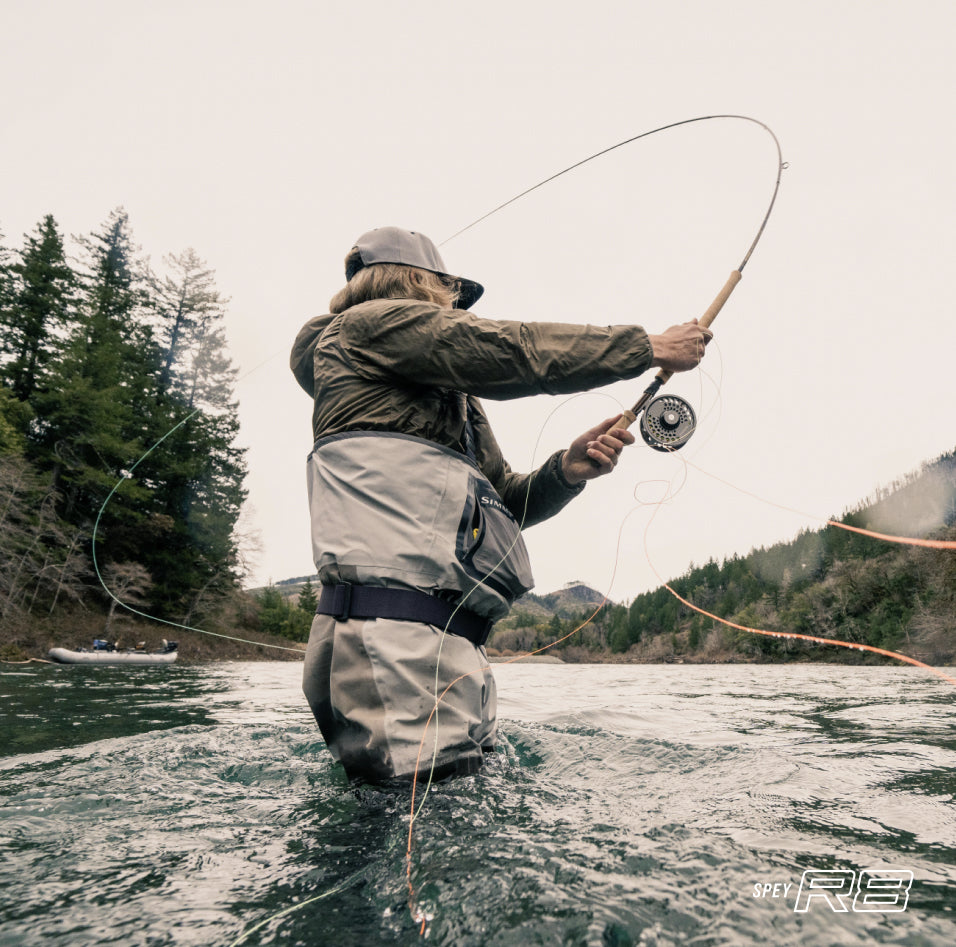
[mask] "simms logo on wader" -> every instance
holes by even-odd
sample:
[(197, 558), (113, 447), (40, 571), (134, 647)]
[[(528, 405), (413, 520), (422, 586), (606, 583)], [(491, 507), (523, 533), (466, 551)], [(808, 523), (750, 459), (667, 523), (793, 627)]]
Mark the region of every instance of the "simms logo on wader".
[(499, 498), (484, 491), (479, 486), (478, 493), (478, 497), (479, 501), (482, 506), (489, 506), (507, 515), (510, 519), (514, 520), (514, 516), (511, 512)]

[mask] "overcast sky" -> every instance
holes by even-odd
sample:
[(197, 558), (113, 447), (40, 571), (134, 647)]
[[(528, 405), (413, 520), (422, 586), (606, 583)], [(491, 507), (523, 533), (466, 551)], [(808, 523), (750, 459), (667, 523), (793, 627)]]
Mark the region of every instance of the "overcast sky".
[[(67, 235), (96, 231), (117, 205), (128, 211), (135, 240), (154, 261), (190, 246), (216, 271), (218, 289), (231, 299), (227, 327), (232, 356), (245, 374), (238, 387), (243, 443), (249, 447), (249, 515), (263, 542), (251, 585), (311, 572), (304, 466), (310, 443), (310, 403), (288, 372), (287, 352), (297, 331), (343, 285), (342, 258), (360, 232), (391, 223), (425, 232), (438, 242), (540, 179), (622, 139), (682, 119), (719, 113), (752, 115), (774, 128), (788, 163), (775, 211), (735, 293), (715, 325), (716, 343), (698, 372), (675, 379), (667, 389), (690, 399), (703, 421), (692, 442), (675, 458), (638, 446), (559, 517), (526, 532), (541, 593), (578, 578), (621, 601), (658, 584), (644, 554), (644, 532), (662, 481), (687, 479), (646, 531), (650, 559), (665, 579), (697, 563), (792, 537), (954, 445), (954, 122), (956, 6), (951, 0), (844, 0), (684, 2), (362, 2), (25, 2), (6, 0), (0, 8), (3, 173), (0, 177), (0, 227), (13, 247), (49, 212)], [(550, 185), (441, 247), (449, 268), (486, 284), (476, 313), (495, 318), (644, 325), (653, 332), (702, 313), (750, 245), (773, 191), (777, 156), (768, 134), (749, 122), (717, 121), (693, 124), (625, 147)], [(542, 397), (486, 405), (511, 466), (525, 470), (640, 394), (640, 380), (574, 399)], [(782, 512), (683, 465), (681, 457), (738, 487), (802, 512)]]

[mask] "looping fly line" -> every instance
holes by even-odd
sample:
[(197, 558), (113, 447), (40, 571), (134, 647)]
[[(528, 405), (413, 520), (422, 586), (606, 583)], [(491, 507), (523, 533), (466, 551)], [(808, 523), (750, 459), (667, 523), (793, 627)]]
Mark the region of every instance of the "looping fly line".
[[(442, 246), (534, 191), (586, 164), (622, 147), (661, 132), (691, 123), (721, 119), (735, 119), (751, 122), (760, 126), (772, 137), (777, 151), (777, 167), (775, 183), (769, 204), (754, 238), (737, 268), (700, 323), (705, 326), (713, 320), (738, 281), (764, 231), (774, 206), (779, 189), (784, 164), (779, 142), (772, 130), (762, 122), (746, 116), (728, 114), (695, 118), (669, 124), (627, 139), (600, 151), (550, 176), (506, 201), (442, 241)], [(417, 810), (415, 805), (418, 782), (417, 767), (420, 763), (428, 730), (441, 702), (452, 687), (470, 674), (461, 675), (439, 692), (439, 671), (436, 663), (434, 706), (423, 730), (418, 753), (418, 761), (412, 783), (411, 803), (406, 855), (406, 872), (409, 910), (419, 924), (419, 933), (424, 936), (427, 926), (427, 915), (417, 903), (417, 898), (411, 875), (411, 859), (414, 826), (424, 804), (424, 798)], [(434, 750), (423, 795), (427, 794), (433, 777), (438, 740), (436, 719)], [(600, 605), (597, 610), (576, 629), (538, 650), (542, 651), (573, 635), (591, 621), (600, 610)], [(655, 391), (670, 377), (670, 373), (660, 373), (646, 396)], [(628, 418), (628, 423), (637, 417), (626, 412), (621, 418)], [(609, 599), (607, 594), (602, 605)]]
[(781, 146), (775, 134), (769, 126), (755, 118), (748, 116), (730, 113), (714, 115), (700, 116), (667, 124), (628, 138), (595, 153), (555, 173), (526, 189), (484, 214), (443, 240), (438, 246), (443, 246), (526, 196), (565, 175), (593, 161), (628, 145), (656, 134), (686, 125), (701, 122), (719, 120), (737, 120), (753, 123), (764, 129), (771, 136), (777, 152), (777, 175), (770, 202), (759, 228), (741, 263), (737, 267), (738, 273), (743, 271), (761, 237), (772, 212), (779, 190), (782, 172), (790, 165), (783, 161)]

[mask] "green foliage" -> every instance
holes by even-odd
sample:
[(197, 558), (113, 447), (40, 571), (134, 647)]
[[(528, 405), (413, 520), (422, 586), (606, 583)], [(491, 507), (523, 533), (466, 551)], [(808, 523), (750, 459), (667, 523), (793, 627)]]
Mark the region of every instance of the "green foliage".
[[(956, 653), (956, 560), (951, 551), (918, 549), (893, 544), (834, 527), (813, 532), (804, 530), (793, 541), (692, 568), (669, 584), (676, 593), (702, 609), (749, 628), (828, 638), (920, 655), (935, 654), (937, 663), (952, 660)], [(688, 658), (741, 656), (748, 659), (783, 660), (811, 655), (816, 659), (847, 658), (845, 649), (823, 648), (796, 639), (755, 634), (713, 622), (683, 605), (663, 586), (636, 596), (628, 607), (607, 603), (587, 626), (566, 645), (623, 655), (636, 645), (638, 659), (669, 660), (673, 654)], [(944, 538), (956, 536), (956, 453), (945, 454), (843, 517), (846, 523), (870, 530), (891, 522), (902, 535), (920, 536), (928, 527)], [(495, 645), (516, 649), (539, 646), (557, 637), (557, 616), (546, 622), (515, 611), (521, 622), (507, 627), (528, 630), (496, 633)]]
[[(212, 273), (192, 250), (165, 258), (168, 272), (160, 276), (148, 270), (133, 242), (127, 216), (121, 209), (113, 212), (99, 231), (78, 240), (80, 251), (74, 268), (68, 264), (54, 218), (47, 215), (17, 254), (0, 248), (0, 452), (22, 452), (33, 476), (49, 481), (52, 507), (64, 536), (82, 536), (83, 552), (94, 554), (101, 571), (114, 563), (137, 564), (151, 576), (150, 601), (143, 604), (150, 613), (189, 621), (198, 612), (208, 612), (238, 585), (239, 557), (235, 529), (245, 495), (245, 451), (237, 447), (238, 419), (233, 393), (236, 374), (226, 354), (222, 324), (226, 302), (215, 290)], [(96, 549), (89, 546), (96, 525)]]
[(297, 642), (307, 642), (313, 615), (284, 598), (275, 586), (271, 584), (255, 596), (259, 609), (259, 629), (264, 632), (281, 636)]
[(610, 652), (618, 654), (626, 652), (631, 644), (629, 637), (627, 626), (620, 626), (612, 632), (609, 640)]
[[(733, 556), (720, 565), (713, 561), (692, 569), (671, 584), (674, 590), (700, 607), (747, 627), (832, 638), (894, 650), (907, 642), (910, 624), (933, 629), (934, 643), (947, 637), (926, 610), (942, 583), (938, 573), (920, 565), (930, 555), (838, 528), (831, 527), (815, 532), (804, 531), (791, 542), (753, 551), (746, 557)], [(923, 466), (919, 473), (903, 480), (843, 517), (845, 523), (871, 530), (889, 522), (903, 535), (920, 536), (929, 528), (946, 530), (956, 522), (956, 454), (950, 452)], [(673, 635), (687, 629), (687, 648), (692, 652), (702, 647), (700, 617), (692, 618), (664, 588), (638, 595), (630, 605), (631, 625), (647, 636)], [(776, 658), (805, 652), (806, 648), (789, 640), (728, 629), (723, 634), (724, 646), (741, 653)], [(949, 642), (956, 649), (956, 626), (950, 624)], [(612, 640), (612, 650), (624, 650), (621, 635)]]
[(312, 584), (311, 579), (307, 579), (305, 584), (300, 591), (297, 601), (298, 607), (304, 611), (310, 618), (315, 614), (318, 600), (314, 587)]
[[(87, 271), (80, 276), (81, 290), (71, 332), (61, 350), (50, 359), (51, 374), (57, 379), (34, 398), (39, 421), (33, 434), (33, 455), (44, 469), (53, 469), (55, 487), (63, 493), (62, 513), (67, 520), (87, 527), (92, 526), (109, 491), (145, 448), (143, 442), (150, 416), (151, 352), (140, 321), (142, 297), (136, 288), (137, 270), (125, 215), (115, 211), (103, 232), (83, 241)], [(136, 530), (142, 518), (121, 503), (112, 504), (103, 519), (104, 534), (114, 527)], [(145, 502), (149, 492), (130, 480), (123, 483), (117, 495), (128, 502)], [(125, 549), (116, 559), (129, 559)]]
[(23, 406), (8, 389), (0, 387), (0, 455), (11, 453), (21, 454), (26, 444), (26, 439), (23, 431), (25, 427)]
[(56, 351), (55, 340), (66, 332), (69, 325), (75, 277), (65, 258), (63, 243), (53, 216), (48, 214), (38, 226), (34, 235), (27, 236), (19, 261), (9, 266), (6, 295), (8, 302), (1, 346), (5, 356), (0, 376), (20, 401), (29, 402), (36, 389), (46, 381), (46, 368)]

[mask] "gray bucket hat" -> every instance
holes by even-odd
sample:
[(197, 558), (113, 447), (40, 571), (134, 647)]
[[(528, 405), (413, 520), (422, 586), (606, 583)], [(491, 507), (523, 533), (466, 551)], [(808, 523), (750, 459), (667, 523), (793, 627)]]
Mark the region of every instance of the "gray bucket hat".
[(372, 230), (359, 237), (352, 248), (359, 250), (361, 262), (350, 261), (346, 268), (346, 279), (350, 280), (355, 273), (367, 266), (378, 263), (402, 264), (417, 267), (458, 281), (460, 292), (456, 307), (467, 310), (479, 300), (485, 288), (479, 283), (448, 273), (444, 263), (434, 243), (423, 234), (389, 226)]

